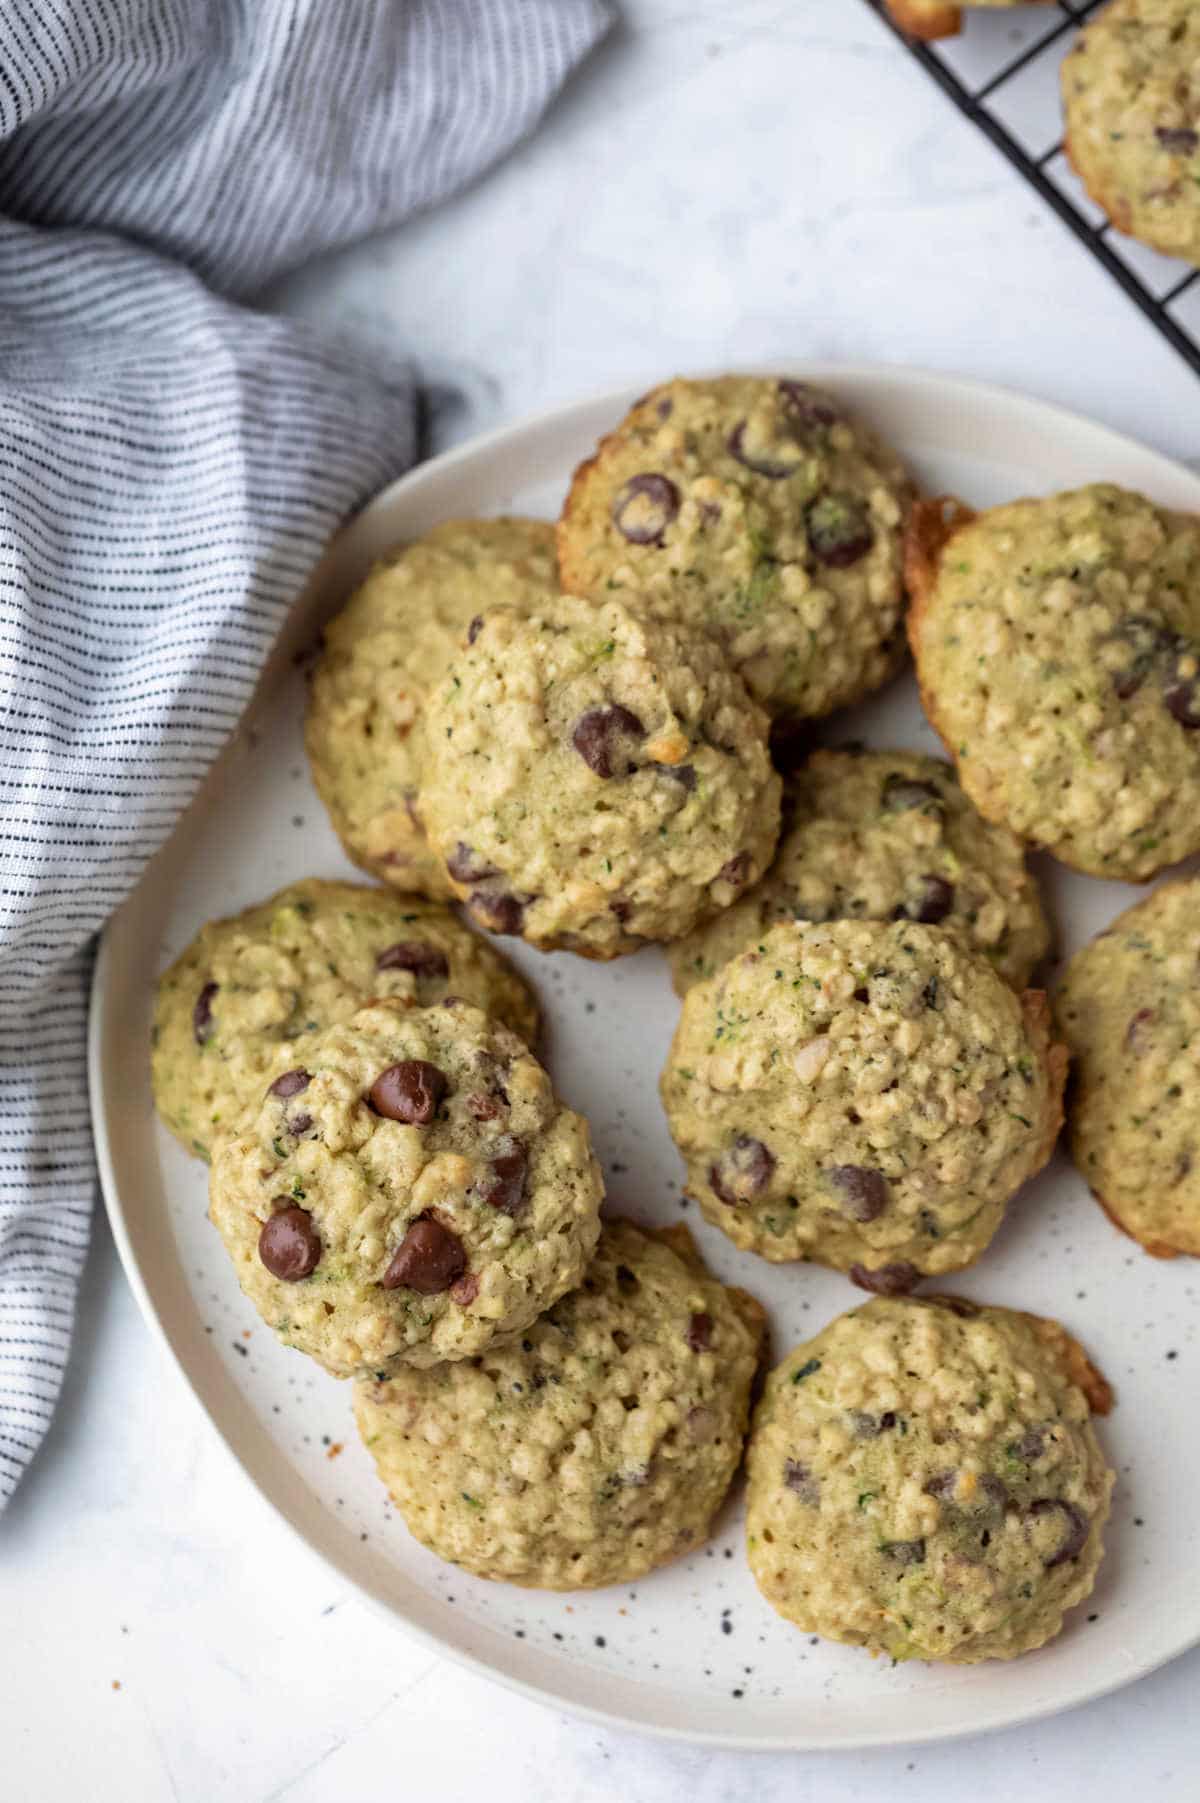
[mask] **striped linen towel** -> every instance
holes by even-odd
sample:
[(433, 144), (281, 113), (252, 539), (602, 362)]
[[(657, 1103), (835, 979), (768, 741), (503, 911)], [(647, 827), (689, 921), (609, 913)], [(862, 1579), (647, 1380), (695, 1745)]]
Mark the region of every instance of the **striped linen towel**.
[(292, 599), (339, 521), (414, 458), (414, 384), (403, 359), (385, 368), (294, 324), (238, 306), (277, 273), (451, 194), (530, 130), (567, 74), (607, 29), (607, 0), (6, 0), (0, 11), (0, 1508), (48, 1427), (66, 1363), (96, 1181), (86, 1100), (85, 1035), (90, 941), (170, 831), (238, 717)]

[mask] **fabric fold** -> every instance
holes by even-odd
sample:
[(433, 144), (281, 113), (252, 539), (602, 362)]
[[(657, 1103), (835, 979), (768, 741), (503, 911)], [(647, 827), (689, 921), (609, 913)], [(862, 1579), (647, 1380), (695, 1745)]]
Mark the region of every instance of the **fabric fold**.
[(0, 15), (0, 1126), (0, 1507), (43, 1437), (62, 1381), (95, 1184), (84, 1056), (89, 942), (164, 840), (239, 718), (290, 605), (337, 525), (414, 459), (414, 373), (401, 354), (384, 365), (298, 325), (232, 304), (301, 260), (399, 220), (462, 186), (533, 127), (562, 80), (609, 23), (601, 0), (370, 0), (335, 8), (316, 0), (122, 0), (101, 12), (85, 0), (13, 0)]

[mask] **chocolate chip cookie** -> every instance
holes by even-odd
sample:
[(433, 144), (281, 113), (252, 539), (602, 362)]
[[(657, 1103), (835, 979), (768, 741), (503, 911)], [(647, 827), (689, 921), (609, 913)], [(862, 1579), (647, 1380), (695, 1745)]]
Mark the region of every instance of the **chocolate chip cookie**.
[(1111, 1407), (1112, 1392), (1075, 1341), (1055, 1321), (945, 1297), (874, 1301), (837, 1319), (772, 1372), (755, 1416), (748, 1452), (748, 1556), (759, 1589), (777, 1612), (803, 1630), (892, 1657), (961, 1663), (1016, 1656), (1046, 1643), (1062, 1629), (1064, 1613), (1091, 1593), (1099, 1566), (1113, 1480), (1089, 1417)]
[(925, 710), (958, 765), (962, 786), (981, 812), (1088, 874), (1141, 881), (1200, 847), (1200, 520), (1163, 511), (1143, 497), (1109, 483), (1046, 498), (1023, 500), (974, 516), (954, 503), (933, 502), (916, 509), (907, 558), (913, 604), (908, 623)]
[(891, 1295), (909, 1289), (923, 1276), (961, 1269), (979, 1257), (998, 1229), (1009, 1197), (1048, 1160), (1060, 1123), (1065, 1052), (1050, 1042), (1044, 996), (1034, 991), (1019, 997), (952, 932), (918, 923), (842, 921), (825, 924), (782, 923), (688, 994), (660, 1086), (670, 1129), (687, 1165), (687, 1186), (705, 1215), (738, 1245), (777, 1262), (808, 1258), (847, 1272), (862, 1287)]
[(854, 750), (818, 751), (784, 785), (784, 834), (767, 877), (737, 903), (668, 949), (676, 989), (683, 994), (696, 982), (715, 974), (730, 957), (754, 944), (771, 926), (783, 920), (908, 919), (953, 928), (1015, 988), (1023, 988), (1049, 947), (1049, 933), (1037, 887), (1026, 867), (1021, 842), (1007, 829), (985, 821), (964, 794), (950, 764), (917, 753)]
[(547, 949), (562, 947), (596, 958), (611, 958), (651, 941), (675, 938), (743, 893), (767, 869), (778, 835), (780, 784), (769, 762), (766, 718), (706, 633), (645, 616), (623, 597), (599, 603), (563, 596), (536, 609), (490, 611), (427, 698), (427, 729), (432, 747), (420, 793), (420, 810), (455, 889), (479, 924)]
[(1124, 914), (1073, 958), (1055, 999), (1056, 1020), (1074, 1059), (1069, 1118), (1072, 1153), (1078, 1169), (1115, 1222), (1156, 1256), (1200, 1255), (1200, 1123), (1195, 1106), (1200, 1073), (1200, 880), (1169, 883)]
[(728, 376), (717, 380), (674, 380), (645, 396), (575, 474), (558, 528), (558, 554), (564, 587), (598, 597), (629, 590), (661, 612), (702, 625), (716, 636), (754, 694), (776, 715), (821, 716), (878, 688), (896, 669), (901, 653), (901, 544), (911, 485), (897, 457), (844, 411), (840, 401), (802, 382)]
[(376, 1001), (304, 1045), (304, 1063), (272, 1077), (250, 1128), (213, 1148), (209, 1212), (234, 1262), (241, 1287), (282, 1342), (307, 1353), (335, 1376), (390, 1375), (400, 1366), (469, 1358), (520, 1332), (580, 1279), (596, 1242), (602, 1185), (586, 1122), (558, 1100), (544, 1071), (518, 1036), (471, 1005), (452, 999), (425, 1010), (397, 1001)]
[(231, 1131), (260, 1106), (264, 1076), (274, 1065), (303, 1062), (312, 1037), (346, 1019), (371, 997), (407, 999), (426, 1007), (453, 993), (478, 1004), (532, 1043), (538, 1031), (539, 1012), (532, 992), (508, 962), (441, 904), (362, 885), (305, 878), (235, 917), (208, 923), (159, 981), (152, 1038), (152, 1083), (158, 1114), (189, 1151), (207, 1159), (215, 1136)]
[(416, 805), (425, 695), (445, 670), (476, 615), (493, 606), (522, 607), (555, 592), (553, 527), (533, 519), (511, 518), (447, 521), (379, 566), (325, 629), (323, 653), (313, 673), (305, 734), (314, 783), (350, 858), (402, 890), (444, 899), (453, 892), (441, 861), (429, 851)]
[(521, 1339), (487, 1355), (357, 1385), (355, 1403), (359, 1429), (408, 1528), (433, 1553), (480, 1576), (543, 1589), (571, 1590), (630, 1581), (703, 1543), (739, 1463), (764, 1323), (758, 1304), (708, 1277), (685, 1238), (678, 1251), (626, 1221), (607, 1222), (583, 1283), (548, 1310)]
[(1193, 0), (1116, 0), (1087, 22), (1062, 66), (1062, 86), (1067, 126), (1066, 149), (1086, 189), (1118, 228), (1167, 255), (1200, 264), (1200, 14)]

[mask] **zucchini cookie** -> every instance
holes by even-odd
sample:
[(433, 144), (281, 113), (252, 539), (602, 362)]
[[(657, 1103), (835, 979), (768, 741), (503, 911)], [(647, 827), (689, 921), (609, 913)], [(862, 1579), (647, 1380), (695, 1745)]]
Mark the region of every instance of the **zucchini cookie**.
[(909, 628), (925, 710), (957, 763), (961, 784), (981, 812), (1091, 875), (1141, 881), (1200, 847), (1200, 520), (1167, 513), (1133, 492), (1104, 483), (1047, 498), (1021, 500), (975, 516), (947, 501), (917, 508), (907, 562), (913, 600)]
[(440, 860), (430, 853), (416, 808), (422, 738), (421, 721), (426, 692), (442, 675), (475, 617), (494, 605), (522, 607), (539, 601), (556, 589), (553, 527), (527, 518), (447, 521), (379, 566), (325, 629), (323, 651), (312, 677), (305, 732), (314, 783), (350, 858), (400, 889), (443, 899), (453, 893)]
[(534, 610), (490, 612), (427, 700), (427, 725), (434, 746), (420, 793), (420, 809), (456, 889), (479, 924), (539, 945), (606, 959), (679, 935), (756, 883), (770, 862), (778, 834), (780, 782), (768, 759), (767, 719), (707, 634), (681, 624), (647, 619), (617, 597), (600, 604), (564, 596)]
[(1055, 1322), (950, 1296), (876, 1301), (841, 1316), (772, 1371), (755, 1416), (748, 1453), (748, 1557), (755, 1580), (771, 1607), (803, 1630), (890, 1656), (957, 1663), (1014, 1657), (1044, 1644), (1062, 1629), (1064, 1613), (1091, 1593), (1101, 1557), (1114, 1473), (1108, 1469), (1089, 1417), (1111, 1407), (1112, 1392), (1075, 1341)]
[(603, 598), (614, 590), (632, 590), (658, 611), (692, 621), (714, 633), (752, 691), (776, 715), (821, 716), (878, 688), (897, 668), (901, 654), (903, 524), (911, 495), (909, 481), (897, 457), (822, 392), (795, 381), (730, 376), (712, 381), (676, 379), (645, 396), (575, 474), (558, 528), (558, 556), (565, 588)]
[(482, 1577), (538, 1588), (568, 1591), (630, 1581), (703, 1543), (739, 1464), (764, 1329), (762, 1311), (752, 1299), (709, 1278), (687, 1238), (650, 1235), (626, 1221), (607, 1222), (583, 1284), (554, 1305), (520, 1340), (486, 1356), (356, 1386), (355, 1405), (359, 1429), (410, 1532), (434, 1553)]
[(774, 862), (763, 881), (730, 908), (671, 947), (668, 953), (677, 992), (716, 973), (729, 958), (750, 947), (773, 925), (785, 920), (908, 919), (953, 928), (1013, 986), (1022, 989), (1049, 948), (1049, 933), (1036, 885), (1026, 868), (1022, 845), (1007, 829), (985, 821), (965, 796), (950, 765), (939, 759), (905, 751), (818, 750), (795, 776), (784, 780), (785, 831)]
[(1114, 1221), (1155, 1256), (1200, 1255), (1200, 1110), (1200, 879), (1168, 884), (1124, 914), (1072, 959), (1055, 999), (1055, 1016), (1075, 1062), (1068, 1110), (1072, 1153), (1077, 1167)]
[(274, 1067), (302, 1061), (312, 1037), (345, 1020), (372, 997), (404, 999), (428, 1007), (453, 992), (476, 1004), (533, 1043), (540, 1018), (533, 994), (508, 962), (440, 904), (361, 885), (306, 878), (234, 917), (208, 923), (159, 981), (152, 1038), (152, 1086), (160, 1118), (189, 1150), (206, 1159), (216, 1136), (233, 1131), (259, 1107), (265, 1076)]
[(471, 1005), (453, 998), (426, 1010), (395, 1001), (374, 1002), (304, 1046), (304, 1066), (282, 1072), (269, 1084), (254, 1122), (239, 1137), (217, 1141), (211, 1170), (210, 1213), (234, 1262), (242, 1289), (283, 1342), (307, 1353), (335, 1376), (388, 1375), (401, 1365), (471, 1357), (522, 1330), (580, 1279), (596, 1242), (602, 1183), (585, 1120), (559, 1102), (544, 1071), (518, 1036)]
[(1085, 24), (1071, 53), (1062, 62), (1062, 85), (1067, 127), (1066, 146), (1070, 160), (1093, 199), (1118, 228), (1167, 255), (1200, 264), (1200, 11), (1193, 0), (1116, 0)]
[(688, 993), (660, 1087), (670, 1129), (687, 1165), (687, 1186), (705, 1215), (738, 1245), (774, 1261), (813, 1260), (847, 1272), (859, 1286), (886, 1294), (904, 1293), (924, 1276), (962, 1269), (978, 1258), (997, 1231), (1010, 1196), (1048, 1160), (1060, 1123), (1066, 1052), (1050, 1042), (1045, 997), (1032, 990), (1019, 997), (953, 933), (916, 923), (843, 921), (826, 924), (783, 923)]
[(962, 5), (944, 0), (887, 0), (888, 11), (906, 33), (921, 40), (929, 41), (959, 34), (963, 10), (1007, 8), (1027, 4), (1030, 0), (962, 0)]

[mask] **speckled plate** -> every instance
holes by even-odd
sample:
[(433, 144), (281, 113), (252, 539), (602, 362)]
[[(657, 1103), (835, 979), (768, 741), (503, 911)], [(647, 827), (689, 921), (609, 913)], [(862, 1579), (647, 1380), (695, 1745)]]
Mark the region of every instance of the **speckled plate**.
[[(323, 1559), (410, 1634), (535, 1696), (622, 1726), (733, 1747), (830, 1748), (929, 1740), (1026, 1721), (1089, 1699), (1142, 1675), (1200, 1638), (1200, 1436), (1194, 1431), (1196, 1266), (1153, 1262), (1110, 1226), (1062, 1157), (1020, 1197), (984, 1263), (960, 1280), (963, 1293), (1060, 1317), (1081, 1337), (1117, 1386), (1119, 1406), (1102, 1433), (1120, 1474), (1106, 1558), (1095, 1594), (1050, 1647), (1007, 1665), (900, 1667), (797, 1634), (761, 1602), (742, 1558), (740, 1497), (732, 1497), (708, 1548), (630, 1588), (568, 1597), (487, 1585), (439, 1563), (408, 1538), (355, 1438), (347, 1389), (275, 1343), (241, 1295), (205, 1214), (205, 1174), (154, 1121), (146, 1064), (154, 976), (207, 918), (239, 909), (299, 875), (352, 875), (310, 786), (302, 752), (303, 654), (325, 618), (382, 550), (448, 516), (516, 509), (553, 516), (571, 469), (635, 397), (618, 391), (489, 436), (426, 465), (379, 497), (340, 538), (302, 598), (244, 722), (171, 839), (108, 929), (97, 968), (91, 1022), (91, 1095), (105, 1196), (122, 1259), (142, 1307), (246, 1476)], [(678, 1012), (662, 955), (653, 949), (609, 967), (521, 950), (517, 958), (541, 991), (550, 1023), (549, 1062), (564, 1094), (590, 1116), (614, 1200), (645, 1219), (689, 1221), (719, 1274), (753, 1288), (770, 1307), (777, 1355), (863, 1298), (839, 1276), (808, 1267), (771, 1267), (735, 1250), (680, 1197), (680, 1168), (656, 1099), (656, 1080)], [(1129, 484), (1170, 505), (1200, 511), (1200, 479), (1109, 430), (1012, 394), (928, 375), (800, 366), (788, 373), (826, 382), (898, 445), (925, 484), (984, 504), (1104, 478)], [(827, 737), (934, 748), (909, 676), (873, 704), (831, 724)], [(1075, 948), (1133, 899), (1132, 889), (1045, 870), (1065, 952)]]

